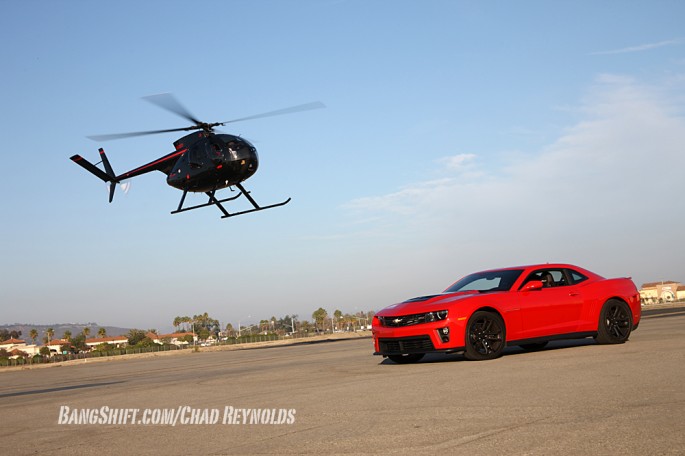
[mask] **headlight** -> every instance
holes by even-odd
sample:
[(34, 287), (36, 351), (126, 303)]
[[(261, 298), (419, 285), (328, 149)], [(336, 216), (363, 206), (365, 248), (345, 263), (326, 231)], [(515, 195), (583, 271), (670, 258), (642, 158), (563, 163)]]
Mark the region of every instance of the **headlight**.
[(448, 310), (440, 310), (442, 311), (429, 312), (425, 314), (425, 322), (432, 322), (446, 319), (448, 314)]

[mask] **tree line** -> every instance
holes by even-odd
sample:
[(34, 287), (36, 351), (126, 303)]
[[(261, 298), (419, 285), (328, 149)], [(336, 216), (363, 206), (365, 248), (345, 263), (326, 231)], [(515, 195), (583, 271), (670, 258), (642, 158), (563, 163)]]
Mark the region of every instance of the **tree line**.
[[(371, 323), (374, 311), (350, 313), (344, 313), (337, 309), (330, 316), (324, 308), (320, 307), (312, 313), (312, 321), (301, 319), (296, 315), (285, 315), (279, 318), (273, 316), (269, 319), (262, 319), (257, 323), (238, 323), (235, 328), (232, 323), (227, 323), (222, 329), (219, 320), (212, 318), (207, 312), (191, 316), (176, 316), (172, 323), (177, 332), (190, 332), (200, 340), (206, 340), (211, 337), (237, 338), (259, 334), (289, 335), (347, 331), (354, 331), (367, 328)], [(91, 333), (91, 327), (85, 327), (75, 335), (69, 330), (65, 330), (59, 339), (66, 341), (60, 348), (62, 352), (86, 351), (91, 349), (85, 344)], [(133, 328), (125, 336), (130, 347), (146, 347), (157, 344), (148, 334), (158, 334), (156, 329), (145, 330)], [(40, 351), (44, 355), (49, 355), (51, 350), (47, 347), (55, 338), (55, 330), (51, 326), (45, 330)], [(20, 339), (23, 331), (0, 329), (0, 342), (12, 339)], [(29, 331), (29, 337), (36, 345), (39, 335), (38, 330), (34, 328)], [(101, 326), (96, 333), (99, 338), (107, 337), (107, 330)], [(111, 344), (104, 343), (92, 349), (106, 350), (114, 348)], [(186, 335), (179, 338), (191, 343), (194, 339), (193, 335)]]
[[(91, 332), (91, 327), (84, 327), (82, 331), (75, 335), (69, 330), (65, 330), (59, 340), (63, 340), (66, 342), (60, 346), (62, 351), (71, 351), (76, 350), (83, 351), (89, 348), (86, 344), (86, 340), (89, 336)], [(45, 334), (42, 339), (43, 345), (38, 352), (42, 355), (50, 355), (50, 350), (48, 346), (55, 340), (55, 330), (51, 327), (46, 329)], [(0, 342), (12, 339), (18, 339), (22, 336), (22, 331), (0, 329)], [(29, 332), (29, 337), (35, 345), (39, 336), (38, 329), (32, 328)], [(106, 337), (106, 328), (100, 327), (97, 333), (98, 337)], [(25, 353), (20, 351), (18, 356), (29, 356)], [(7, 353), (0, 353), (0, 357), (7, 356)], [(1, 352), (6, 350), (2, 349)]]
[(192, 317), (184, 316), (176, 316), (173, 320), (173, 325), (176, 331), (192, 331), (200, 340), (205, 340), (210, 337), (240, 337), (244, 335), (265, 334), (275, 334), (282, 335), (298, 333), (316, 333), (336, 331), (354, 331), (368, 328), (375, 313), (371, 311), (365, 312), (361, 311), (353, 314), (345, 313), (336, 309), (331, 316), (321, 307), (312, 313), (312, 321), (305, 319), (300, 319), (298, 315), (288, 315), (278, 318), (274, 316), (268, 319), (262, 319), (257, 323), (238, 322), (235, 326), (230, 321), (222, 328), (218, 320), (209, 316), (207, 312)]
[[(13, 330), (9, 331), (6, 329), (0, 329), (0, 343), (10, 339), (19, 339), (22, 335), (22, 331)], [(55, 339), (55, 331), (52, 327), (48, 327), (45, 331), (45, 334), (42, 339), (43, 344), (46, 345)], [(39, 335), (39, 333), (37, 329), (33, 328), (29, 331), (29, 337), (36, 345)], [(73, 333), (69, 330), (65, 330), (60, 338), (69, 341), (71, 341), (73, 337)], [(84, 327), (82, 331), (78, 335), (82, 335), (84, 340), (90, 336), (91, 332), (91, 327)], [(104, 327), (100, 327), (97, 333), (98, 337), (106, 337), (107, 333), (106, 329)]]

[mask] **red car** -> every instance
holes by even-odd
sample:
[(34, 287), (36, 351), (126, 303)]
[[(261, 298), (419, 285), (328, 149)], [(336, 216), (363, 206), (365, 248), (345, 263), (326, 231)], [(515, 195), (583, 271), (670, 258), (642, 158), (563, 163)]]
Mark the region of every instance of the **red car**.
[(551, 340), (593, 337), (600, 344), (624, 343), (637, 327), (641, 316), (640, 295), (630, 278), (607, 279), (582, 268), (566, 264), (541, 264), (484, 271), (466, 276), (439, 294), (414, 298), (382, 309), (373, 319), (372, 329), (376, 355), (387, 357), (397, 363), (417, 362), (427, 353), (448, 353), (463, 352), (466, 358), (472, 360), (485, 360), (499, 357), (506, 346), (516, 345), (528, 350), (541, 349)]

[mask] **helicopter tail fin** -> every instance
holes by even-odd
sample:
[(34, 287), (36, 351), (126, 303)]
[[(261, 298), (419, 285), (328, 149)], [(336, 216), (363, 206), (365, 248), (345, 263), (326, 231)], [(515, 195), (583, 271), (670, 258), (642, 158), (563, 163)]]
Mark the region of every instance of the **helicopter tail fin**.
[(70, 159), (105, 182), (109, 184), (109, 202), (111, 203), (113, 199), (114, 193), (118, 180), (117, 180), (110, 163), (103, 149), (101, 147), (99, 151), (105, 170), (105, 172), (79, 155), (73, 155)]

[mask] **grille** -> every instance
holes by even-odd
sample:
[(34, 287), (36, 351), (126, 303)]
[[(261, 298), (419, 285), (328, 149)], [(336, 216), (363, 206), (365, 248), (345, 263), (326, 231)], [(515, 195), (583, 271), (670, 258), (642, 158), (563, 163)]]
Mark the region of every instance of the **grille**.
[(426, 314), (424, 313), (422, 314), (418, 314), (395, 317), (380, 317), (382, 322), (383, 326), (390, 327), (398, 327), (414, 325), (426, 322)]
[(379, 339), (379, 348), (381, 353), (423, 353), (435, 350), (434, 346), (429, 336), (419, 336), (419, 337)]

